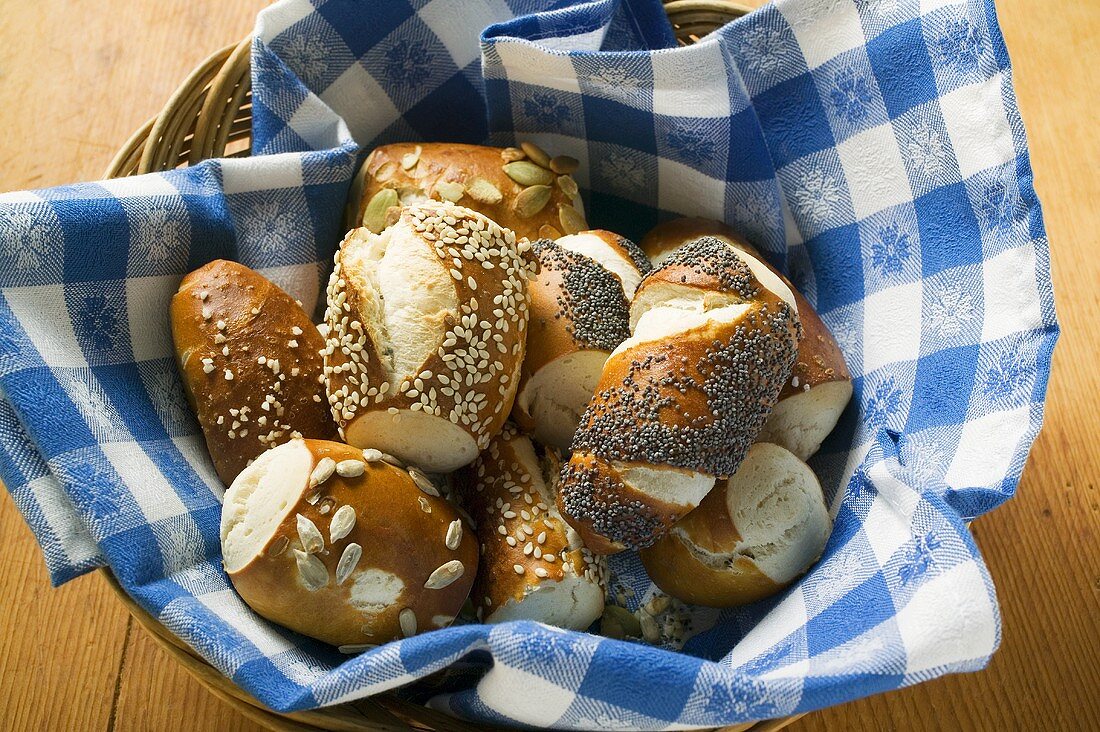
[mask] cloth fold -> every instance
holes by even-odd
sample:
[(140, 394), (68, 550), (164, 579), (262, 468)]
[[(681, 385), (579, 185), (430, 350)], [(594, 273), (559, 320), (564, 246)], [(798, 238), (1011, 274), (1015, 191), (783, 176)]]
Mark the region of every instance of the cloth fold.
[[(290, 712), (403, 687), (402, 693), (473, 720), (579, 729), (709, 727), (806, 711), (985, 664), (1000, 640), (999, 616), (991, 580), (964, 523), (1011, 497), (1040, 422), (1056, 333), (1047, 244), (1006, 52), (991, 2), (920, 2), (913, 0), (779, 0), (688, 46), (678, 48), (658, 0), (502, 0), (363, 3), (346, 0), (282, 0), (259, 13), (253, 47), (253, 158), (208, 161), (183, 171), (0, 195), (0, 475), (38, 540), (55, 584), (108, 565), (131, 596), (217, 668), (273, 709)], [(784, 594), (744, 608), (720, 612), (673, 603), (661, 618), (663, 648), (521, 623), (459, 626), (401, 641), (352, 658), (259, 619), (234, 593), (220, 565), (218, 526), (221, 491), (176, 373), (167, 324), (167, 303), (185, 272), (221, 256), (255, 267), (314, 310), (338, 240), (348, 186), (365, 149), (407, 139), (507, 144), (527, 139), (576, 158), (591, 223), (635, 237), (674, 214), (729, 220), (790, 274), (837, 336), (854, 377), (855, 397), (834, 433), (813, 460), (835, 517), (835, 529), (820, 563)], [(612, 598), (633, 609), (656, 596), (635, 554), (613, 557)]]

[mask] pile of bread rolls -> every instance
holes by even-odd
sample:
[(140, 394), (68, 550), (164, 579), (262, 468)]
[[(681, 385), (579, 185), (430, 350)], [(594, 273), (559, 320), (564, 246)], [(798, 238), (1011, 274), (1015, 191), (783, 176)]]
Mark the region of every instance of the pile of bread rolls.
[(217, 260), (187, 275), (169, 306), (180, 373), (218, 475), (226, 484), (221, 529), (224, 568), (241, 596), (260, 616), (352, 652), (450, 624), (463, 609), (482, 623), (529, 619), (583, 631), (601, 617), (622, 636), (622, 609), (607, 599), (606, 554), (636, 549), (655, 584), (681, 602), (719, 607), (752, 602), (786, 587), (819, 557), (832, 527), (817, 479), (805, 462), (835, 425), (852, 392), (840, 349), (807, 301), (745, 241), (720, 222), (685, 218), (659, 225), (637, 245), (613, 232), (588, 229), (573, 172), (579, 163), (526, 142), (519, 148), (407, 143), (379, 147), (367, 158), (353, 187), (350, 229), (335, 256), (322, 321), (316, 325), (293, 299), (254, 270)]

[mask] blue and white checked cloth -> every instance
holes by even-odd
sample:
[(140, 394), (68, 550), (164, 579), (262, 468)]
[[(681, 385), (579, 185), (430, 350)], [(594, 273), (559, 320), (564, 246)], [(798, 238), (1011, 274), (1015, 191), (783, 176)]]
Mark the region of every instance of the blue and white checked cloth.
[[(333, 704), (407, 684), (445, 667), (460, 668), (443, 694), (415, 685), (406, 693), (472, 719), (574, 728), (711, 726), (805, 711), (986, 664), (1000, 638), (993, 585), (964, 523), (1011, 497), (1040, 422), (1056, 332), (1047, 245), (1004, 43), (991, 2), (938, 0), (779, 0), (686, 48), (677, 48), (658, 1), (441, 0), (375, 3), (285, 0), (260, 13), (253, 54), (255, 158), (213, 161), (182, 171), (1, 196), (0, 206), (0, 474), (41, 545), (55, 584), (107, 563), (138, 602), (239, 685), (279, 711)], [(833, 509), (836, 527), (820, 565), (782, 596), (737, 611), (695, 611), (683, 654), (525, 623), (456, 627), (395, 643), (352, 659), (262, 621), (238, 600), (221, 569), (218, 546), (219, 486), (185, 402), (171, 353), (165, 307), (182, 274), (215, 257), (231, 257), (259, 269), (313, 307), (339, 235), (342, 206), (360, 149), (404, 139), (513, 143), (519, 137), (577, 157), (593, 223), (634, 237), (670, 214), (695, 214), (731, 220), (789, 272), (837, 335), (855, 378), (855, 399), (815, 462)], [(653, 595), (635, 556), (614, 559), (617, 584), (633, 589), (631, 608)]]

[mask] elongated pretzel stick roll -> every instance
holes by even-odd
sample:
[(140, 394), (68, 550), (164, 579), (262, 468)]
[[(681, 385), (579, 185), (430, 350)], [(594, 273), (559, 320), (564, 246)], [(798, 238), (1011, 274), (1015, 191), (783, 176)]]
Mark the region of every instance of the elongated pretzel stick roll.
[(482, 555), (472, 596), (478, 618), (489, 623), (525, 619), (583, 631), (603, 613), (606, 569), (603, 559), (590, 553), (575, 530), (564, 521), (555, 508), (553, 487), (561, 464), (550, 451), (540, 459), (531, 440), (506, 423), (505, 428), (460, 478), (463, 500), (476, 524)]
[(455, 203), (479, 212), (522, 238), (554, 238), (586, 229), (583, 205), (576, 183), (571, 175), (579, 162), (566, 156), (552, 157), (533, 143), (525, 143), (519, 148), (501, 148), (452, 143), (395, 143), (375, 148), (365, 161), (352, 186), (351, 197), (358, 213), (350, 226), (364, 226), (377, 233), (384, 226), (387, 207), (417, 205), (431, 200)]
[(572, 457), (563, 470), (558, 506), (592, 551), (608, 553), (651, 545), (710, 491), (717, 478), (733, 474), (772, 408), (794, 362), (800, 326), (789, 288), (751, 256), (715, 239), (703, 238), (677, 251), (643, 281), (632, 302), (633, 335), (611, 355), (574, 439)]
[(629, 299), (650, 267), (634, 243), (607, 231), (590, 231), (554, 240), (538, 240), (532, 247), (541, 269), (530, 282), (531, 304), (527, 348), (513, 415), (517, 424), (540, 442), (563, 449), (568, 448), (584, 410), (594, 391), (607, 356), (629, 335)]
[(715, 607), (729, 607), (753, 602), (778, 592), (803, 573), (821, 556), (831, 530), (831, 522), (818, 480), (811, 469), (788, 450), (773, 444), (761, 442), (752, 445), (736, 474), (718, 484), (710, 494), (654, 545), (639, 552), (649, 577), (663, 590), (687, 603)]
[(343, 437), (349, 444), (380, 449), (431, 472), (449, 472), (471, 462), (500, 428), (511, 410), (524, 354), (528, 309), (529, 243), (478, 213), (452, 204), (428, 204), (401, 210), (393, 223), (376, 235), (363, 227), (349, 233), (337, 253), (327, 292), (324, 363), (328, 400)]
[(222, 481), (228, 486), (248, 463), (269, 448), (296, 437), (331, 438), (337, 431), (324, 399), (320, 350), (325, 342), (303, 309), (286, 293), (255, 271), (235, 262), (218, 259), (186, 275), (170, 304), (170, 322), (177, 360), (187, 397), (200, 423), (215, 468)]
[(760, 432), (758, 440), (782, 445), (804, 461), (818, 450), (822, 442), (833, 429), (852, 394), (851, 378), (842, 353), (834, 337), (808, 301), (777, 271), (769, 265), (747, 241), (722, 222), (698, 218), (680, 218), (663, 223), (651, 230), (641, 242), (642, 249), (657, 264), (681, 247), (698, 238), (708, 236), (714, 237), (755, 256), (782, 278), (792, 290), (804, 331), (795, 365), (768, 420)]
[(224, 567), (239, 594), (260, 616), (333, 645), (379, 644), (451, 624), (465, 602), (477, 572), (478, 553), (473, 531), (421, 472), (386, 463), (377, 449), (361, 450), (342, 443), (317, 440), (294, 440), (264, 453), (239, 475), (226, 493), (221, 516), (221, 539)]

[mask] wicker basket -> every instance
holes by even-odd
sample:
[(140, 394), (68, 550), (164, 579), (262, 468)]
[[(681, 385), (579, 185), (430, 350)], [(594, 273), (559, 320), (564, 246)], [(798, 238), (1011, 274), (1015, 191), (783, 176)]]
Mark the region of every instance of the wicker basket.
[[(186, 79), (157, 116), (145, 123), (125, 144), (109, 165), (104, 177), (111, 178), (142, 174), (194, 164), (206, 158), (248, 155), (251, 133), (250, 38), (212, 54)], [(249, 718), (270, 729), (282, 731), (333, 730), (350, 731), (449, 730), (477, 732), (491, 727), (470, 724), (387, 694), (323, 709), (281, 715), (269, 710), (204, 661), (140, 607), (122, 589), (109, 570), (103, 570), (103, 576), (137, 620), (165, 650), (210, 691)], [(681, 45), (693, 43), (727, 22), (745, 13), (750, 9), (722, 0), (666, 0), (665, 7)], [(785, 727), (797, 717), (724, 727), (721, 732), (767, 732)]]

